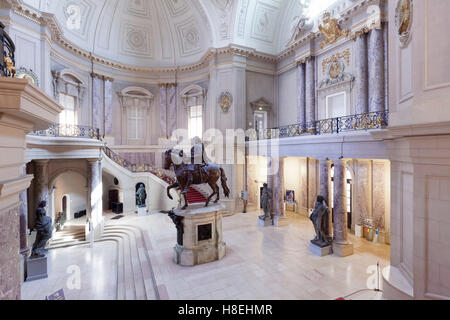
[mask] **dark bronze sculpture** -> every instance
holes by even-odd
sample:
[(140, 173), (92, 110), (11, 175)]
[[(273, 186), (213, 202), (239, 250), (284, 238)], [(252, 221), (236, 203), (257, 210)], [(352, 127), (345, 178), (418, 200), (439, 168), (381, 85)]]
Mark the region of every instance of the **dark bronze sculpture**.
[(315, 209), (311, 215), (310, 218), (313, 223), (315, 229), (316, 235), (315, 239), (311, 241), (311, 243), (321, 248), (327, 247), (327, 246), (331, 245), (331, 240), (328, 236), (327, 227), (328, 229), (328, 221), (330, 213), (323, 196), (318, 196), (316, 204)]
[(136, 201), (138, 208), (145, 208), (146, 206), (147, 193), (146, 192), (145, 187), (142, 183), (136, 193)]
[(177, 242), (179, 246), (183, 246), (183, 239), (184, 229), (184, 225), (183, 223), (184, 217), (179, 216), (174, 213), (174, 209), (173, 209), (169, 211), (161, 211), (162, 213), (167, 214), (168, 214), (169, 218), (171, 218), (177, 230)]
[(264, 183), (261, 198), (261, 207), (262, 207), (264, 211), (264, 215), (258, 218), (262, 220), (265, 221), (268, 219), (272, 219), (273, 221), (273, 214), (271, 213), (272, 209), (272, 190), (269, 188), (267, 183)]
[(45, 248), (48, 241), (52, 236), (52, 220), (50, 217), (46, 216), (46, 212), (45, 208), (47, 205), (47, 201), (41, 201), (36, 212), (36, 220), (34, 228), (37, 232), (37, 236), (32, 249), (31, 258), (37, 258), (44, 257), (48, 251)]

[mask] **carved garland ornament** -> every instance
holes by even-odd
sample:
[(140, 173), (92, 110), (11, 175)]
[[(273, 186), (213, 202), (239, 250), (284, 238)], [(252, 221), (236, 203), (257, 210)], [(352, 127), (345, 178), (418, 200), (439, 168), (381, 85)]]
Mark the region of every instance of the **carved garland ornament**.
[(233, 102), (233, 98), (231, 94), (229, 92), (225, 92), (221, 94), (220, 99), (220, 106), (222, 110), (224, 113), (228, 113), (231, 106)]
[(396, 10), (395, 18), (395, 22), (399, 36), (400, 41), (403, 47), (407, 46), (411, 38), (411, 32), (413, 17), (413, 0), (398, 0)]
[(22, 67), (17, 70), (17, 78), (27, 79), (28, 80), (33, 84), (37, 86), (39, 86), (39, 80), (38, 76), (33, 70)]
[(324, 35), (325, 41), (320, 44), (320, 48), (322, 49), (326, 46), (334, 43), (340, 39), (349, 35), (349, 30), (343, 30), (340, 28), (338, 20), (334, 18), (331, 18), (331, 14), (329, 12), (325, 12), (323, 16), (323, 21), (319, 28), (320, 32)]

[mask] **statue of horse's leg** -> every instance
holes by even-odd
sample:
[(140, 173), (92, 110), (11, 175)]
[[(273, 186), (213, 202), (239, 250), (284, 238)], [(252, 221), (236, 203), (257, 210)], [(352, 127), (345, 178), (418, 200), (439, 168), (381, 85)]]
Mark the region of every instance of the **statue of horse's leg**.
[(218, 185), (217, 184), (215, 185), (216, 191), (217, 196), (215, 202), (213, 203), (218, 203), (220, 199), (220, 189)]
[(187, 194), (183, 194), (184, 199), (185, 203), (184, 208), (183, 206), (182, 210), (186, 210), (188, 207), (189, 206), (187, 198)]
[(212, 198), (213, 198), (217, 191), (214, 184), (213, 185), (211, 181), (208, 181), (209, 186), (210, 186), (213, 191), (213, 192), (208, 198), (206, 202), (205, 207), (208, 207), (209, 204)]
[(178, 185), (178, 183), (175, 183), (167, 187), (167, 194), (169, 199), (172, 200), (173, 200), (173, 198), (170, 193), (170, 190), (176, 188)]

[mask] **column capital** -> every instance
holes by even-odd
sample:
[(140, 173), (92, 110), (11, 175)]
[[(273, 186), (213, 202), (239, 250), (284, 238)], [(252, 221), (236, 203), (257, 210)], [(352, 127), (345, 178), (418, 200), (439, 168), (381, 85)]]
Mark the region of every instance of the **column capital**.
[(93, 158), (87, 159), (88, 162), (92, 164), (93, 163), (101, 162), (103, 158), (104, 157), (100, 157), (98, 158)]

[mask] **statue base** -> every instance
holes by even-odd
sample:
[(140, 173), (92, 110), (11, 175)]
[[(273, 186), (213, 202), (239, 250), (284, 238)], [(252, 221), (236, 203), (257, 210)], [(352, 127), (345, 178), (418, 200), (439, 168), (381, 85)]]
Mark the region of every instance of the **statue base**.
[(145, 207), (141, 208), (138, 208), (138, 216), (147, 216), (147, 208)]
[(323, 247), (318, 246), (313, 243), (311, 243), (310, 246), (310, 252), (315, 255), (318, 256), (323, 257), (329, 255), (331, 255), (333, 252), (332, 246), (330, 245)]
[(47, 267), (47, 255), (43, 256), (45, 257), (31, 258), (27, 258), (26, 260), (25, 281), (33, 281), (48, 278)]
[(258, 225), (262, 227), (266, 227), (273, 226), (274, 224), (272, 219), (270, 219), (262, 220), (262, 219), (258, 217)]
[(223, 259), (226, 254), (226, 245), (223, 241), (222, 224), (222, 211), (225, 206), (219, 205), (213, 205), (209, 207), (199, 207), (194, 206), (185, 210), (178, 209), (174, 211), (175, 214), (184, 218), (183, 221), (184, 230), (183, 237), (183, 246), (177, 244), (174, 249), (174, 262), (179, 265), (186, 266), (192, 266), (209, 263), (215, 261)]
[(354, 254), (354, 248), (352, 243), (341, 243), (333, 242), (333, 252), (336, 256), (341, 257), (345, 257), (350, 256)]

